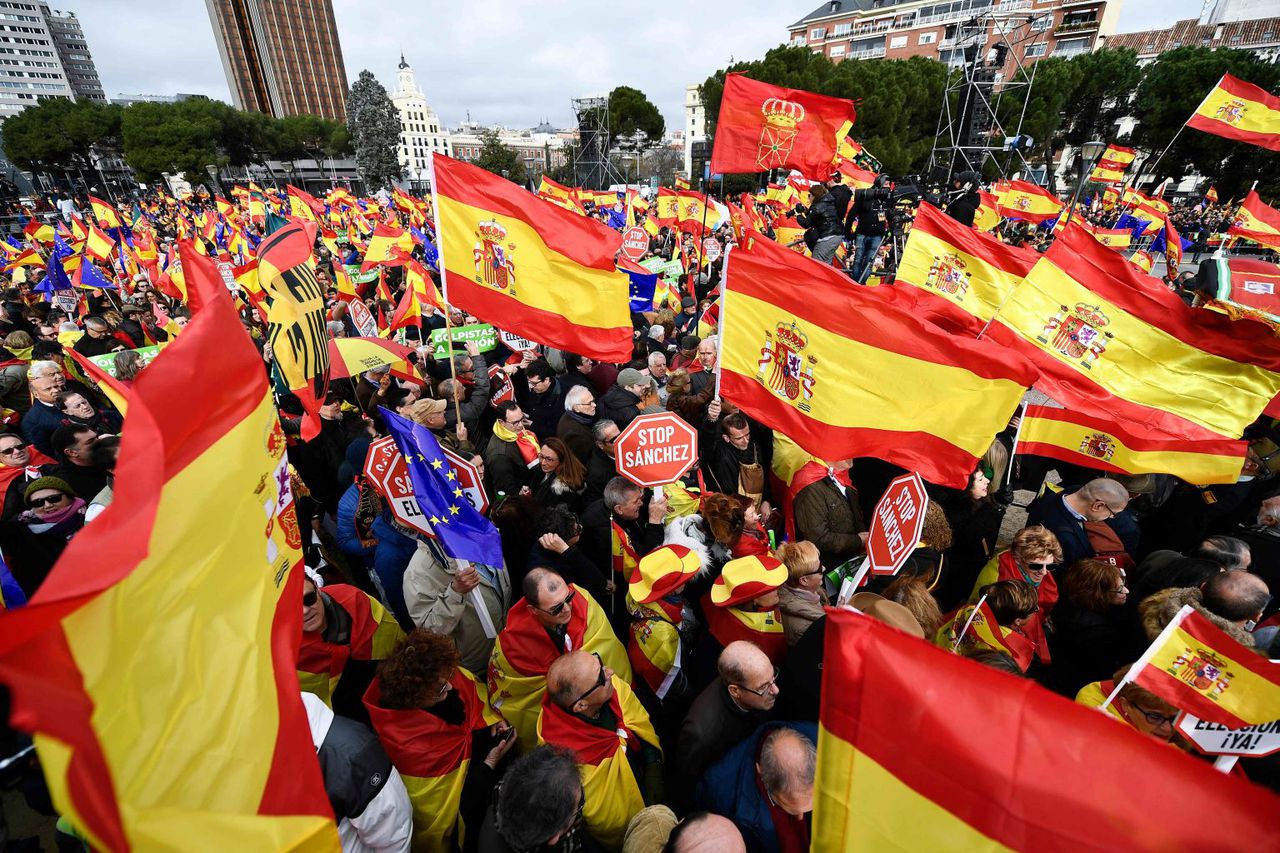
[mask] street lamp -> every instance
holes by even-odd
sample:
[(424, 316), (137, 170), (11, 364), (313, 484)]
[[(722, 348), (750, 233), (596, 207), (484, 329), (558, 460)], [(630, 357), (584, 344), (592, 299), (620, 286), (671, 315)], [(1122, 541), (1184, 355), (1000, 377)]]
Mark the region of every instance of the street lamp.
[(1063, 225), (1069, 223), (1079, 197), (1086, 175), (1092, 168), (1094, 163), (1106, 148), (1106, 143), (1099, 141), (1090, 141), (1082, 144), (1077, 162), (1077, 178), (1070, 205), (1067, 210), (1066, 217), (1063, 221)]

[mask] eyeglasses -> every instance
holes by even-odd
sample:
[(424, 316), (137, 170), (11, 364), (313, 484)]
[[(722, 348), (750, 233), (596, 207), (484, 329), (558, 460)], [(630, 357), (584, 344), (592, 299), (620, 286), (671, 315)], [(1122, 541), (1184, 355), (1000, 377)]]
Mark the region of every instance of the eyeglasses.
[(24, 443), (22, 444), (17, 444), (9, 446), (5, 448), (0, 448), (0, 455), (15, 455), (29, 446)]
[(35, 508), (57, 505), (67, 500), (66, 494), (58, 494), (42, 497), (32, 497), (28, 502), (30, 507)]
[(317, 591), (305, 592), (302, 599), (302, 601), (305, 607), (310, 607), (315, 605), (318, 601), (319, 597)]
[(576, 596), (576, 589), (571, 589), (563, 601), (556, 605), (548, 609), (540, 608), (536, 608), (545, 612), (552, 616), (558, 616), (572, 603)]
[(1058, 562), (1048, 563), (1034, 562), (1027, 565), (1028, 572), (1043, 572), (1047, 571), (1051, 572), (1059, 570), (1063, 564)]
[(450, 680), (444, 680), (436, 692), (435, 698), (443, 698), (447, 693), (450, 687)]
[(773, 677), (758, 689), (754, 689), (741, 684), (734, 685), (741, 689), (760, 697), (766, 696), (775, 685), (779, 677), (780, 673), (779, 667), (773, 667)]
[(1157, 727), (1163, 724), (1172, 726), (1177, 718), (1177, 714), (1167, 716), (1154, 711), (1150, 711), (1143, 708), (1135, 703), (1129, 702), (1132, 708), (1142, 714), (1151, 725)]
[(539, 454), (539, 459), (550, 463), (559, 463), (559, 458), (555, 455)]
[(614, 435), (613, 437), (607, 438), (601, 440), (601, 443), (608, 445), (613, 445), (617, 441), (618, 435)]
[(577, 703), (582, 701), (594, 692), (604, 686), (607, 682), (606, 669), (599, 653), (593, 652), (591, 654), (595, 657), (600, 665), (600, 669), (596, 684), (573, 701), (569, 708), (575, 707)]

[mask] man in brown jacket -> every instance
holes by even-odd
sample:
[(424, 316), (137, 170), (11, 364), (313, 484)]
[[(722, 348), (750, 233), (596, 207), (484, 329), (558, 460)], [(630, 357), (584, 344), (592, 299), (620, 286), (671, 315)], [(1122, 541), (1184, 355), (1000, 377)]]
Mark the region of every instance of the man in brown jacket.
[(828, 475), (802, 489), (795, 498), (793, 509), (797, 539), (810, 541), (818, 546), (824, 568), (833, 569), (842, 563), (865, 552), (866, 526), (862, 517), (856, 489), (847, 484), (847, 477), (843, 476), (852, 466), (852, 459), (834, 462)]

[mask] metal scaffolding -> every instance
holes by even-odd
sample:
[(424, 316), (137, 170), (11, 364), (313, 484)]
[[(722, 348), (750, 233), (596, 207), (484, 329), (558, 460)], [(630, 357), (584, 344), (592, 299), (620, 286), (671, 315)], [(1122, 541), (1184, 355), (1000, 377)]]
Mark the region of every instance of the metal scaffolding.
[(573, 153), (573, 170), (576, 186), (591, 189), (604, 189), (611, 183), (622, 182), (622, 178), (611, 165), (608, 158), (609, 148), (611, 143), (608, 114), (608, 95), (572, 99), (571, 103), (578, 123), (579, 143)]

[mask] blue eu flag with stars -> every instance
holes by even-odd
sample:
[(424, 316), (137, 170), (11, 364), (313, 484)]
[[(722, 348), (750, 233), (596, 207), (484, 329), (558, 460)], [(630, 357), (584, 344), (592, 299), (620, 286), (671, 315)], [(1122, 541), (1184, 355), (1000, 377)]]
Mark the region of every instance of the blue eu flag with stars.
[(443, 551), (451, 558), (468, 561), (483, 566), (500, 568), (504, 565), (500, 535), (496, 527), (471, 505), (460, 486), (457, 476), (434, 435), (427, 428), (380, 407), (381, 413), (390, 435), (403, 455), (418, 504), (431, 526)]

